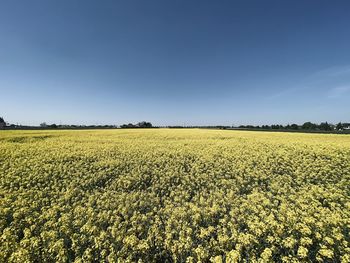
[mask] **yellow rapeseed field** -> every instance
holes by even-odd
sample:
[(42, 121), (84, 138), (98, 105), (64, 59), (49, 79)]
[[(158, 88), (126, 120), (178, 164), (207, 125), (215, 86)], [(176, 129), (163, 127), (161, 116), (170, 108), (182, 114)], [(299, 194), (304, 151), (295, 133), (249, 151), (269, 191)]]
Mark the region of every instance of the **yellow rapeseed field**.
[(0, 262), (228, 262), (350, 262), (350, 135), (336, 135), (188, 129), (122, 129), (117, 130), (51, 131), (0, 131)]

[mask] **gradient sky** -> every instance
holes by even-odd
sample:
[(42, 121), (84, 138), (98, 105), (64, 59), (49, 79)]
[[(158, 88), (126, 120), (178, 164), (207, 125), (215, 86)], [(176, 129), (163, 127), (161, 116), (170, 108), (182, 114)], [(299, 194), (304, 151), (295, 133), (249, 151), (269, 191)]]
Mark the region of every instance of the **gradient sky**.
[(0, 5), (0, 114), (7, 122), (36, 125), (42, 122), (69, 124), (119, 124), (145, 120), (157, 125), (187, 125), (301, 123), (308, 121), (350, 122), (350, 1), (212, 1), (164, 1), (138, 1), (134, 0), (116, 1), (71, 1), (2, 0)]

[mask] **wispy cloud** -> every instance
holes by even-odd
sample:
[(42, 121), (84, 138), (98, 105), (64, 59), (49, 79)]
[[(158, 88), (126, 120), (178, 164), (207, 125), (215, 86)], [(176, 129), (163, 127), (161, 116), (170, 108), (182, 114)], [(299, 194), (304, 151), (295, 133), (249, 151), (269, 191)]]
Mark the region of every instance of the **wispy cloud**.
[(349, 93), (350, 93), (350, 85), (348, 86), (341, 86), (333, 88), (330, 89), (328, 93), (328, 97), (334, 99), (339, 98)]
[[(295, 86), (289, 87), (271, 94), (267, 94), (265, 98), (269, 100), (272, 100), (280, 98), (287, 98), (292, 95), (297, 93), (301, 94), (308, 91), (313, 90), (317, 90), (324, 94), (326, 93), (328, 98), (339, 98), (350, 93), (350, 65), (345, 66), (336, 66), (327, 68), (317, 71), (303, 79), (296, 80)], [(328, 88), (331, 86), (333, 88)]]
[(318, 71), (311, 75), (310, 74), (310, 78), (315, 78), (317, 79), (321, 77), (321, 78), (334, 77), (348, 75), (350, 75), (350, 65), (346, 65), (348, 66), (337, 66), (326, 68), (322, 70)]
[(266, 99), (273, 100), (283, 97), (289, 96), (289, 95), (294, 93), (301, 89), (301, 87), (290, 87), (292, 88), (288, 88), (278, 92), (265, 96)]
[(350, 67), (347, 68), (339, 69), (336, 71), (330, 73), (330, 76), (336, 76), (345, 75), (349, 75), (350, 73)]

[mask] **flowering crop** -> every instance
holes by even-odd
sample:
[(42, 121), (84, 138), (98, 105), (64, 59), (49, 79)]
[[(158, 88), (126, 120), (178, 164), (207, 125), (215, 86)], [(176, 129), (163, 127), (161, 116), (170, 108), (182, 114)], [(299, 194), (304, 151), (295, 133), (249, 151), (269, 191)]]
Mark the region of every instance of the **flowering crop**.
[(40, 131), (2, 131), (0, 137), (0, 262), (252, 262), (350, 262), (350, 136), (342, 135), (278, 133), (184, 129), (136, 129), (130, 130)]

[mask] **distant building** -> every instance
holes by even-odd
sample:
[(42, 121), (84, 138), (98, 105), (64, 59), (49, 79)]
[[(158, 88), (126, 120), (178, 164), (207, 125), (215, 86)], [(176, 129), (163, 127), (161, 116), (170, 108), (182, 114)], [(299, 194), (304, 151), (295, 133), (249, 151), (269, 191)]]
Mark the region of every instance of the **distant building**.
[(342, 126), (343, 124), (343, 129), (346, 130), (350, 130), (350, 123), (343, 123)]

